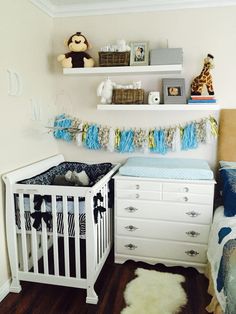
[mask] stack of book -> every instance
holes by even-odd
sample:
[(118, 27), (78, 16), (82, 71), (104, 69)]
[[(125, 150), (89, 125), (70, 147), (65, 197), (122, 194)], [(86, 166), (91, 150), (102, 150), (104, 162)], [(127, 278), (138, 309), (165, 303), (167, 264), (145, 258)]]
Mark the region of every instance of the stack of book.
[(214, 95), (191, 95), (189, 100), (188, 98), (188, 104), (203, 104), (216, 103), (216, 100)]

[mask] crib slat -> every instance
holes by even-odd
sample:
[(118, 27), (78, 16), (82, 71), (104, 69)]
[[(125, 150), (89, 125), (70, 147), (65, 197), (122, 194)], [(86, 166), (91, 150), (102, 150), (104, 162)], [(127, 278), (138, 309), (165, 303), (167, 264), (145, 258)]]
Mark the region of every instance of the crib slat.
[[(38, 274), (38, 249), (37, 251), (38, 244), (37, 239), (36, 230), (33, 226), (33, 222), (34, 220), (35, 219), (31, 218), (31, 245), (33, 264), (34, 269), (34, 273)], [(31, 193), (30, 195), (30, 209), (31, 215), (34, 211), (34, 206), (33, 199), (34, 197)]]
[(26, 237), (25, 220), (24, 202), (23, 194), (21, 193), (19, 193), (19, 206), (20, 210), (21, 228), (21, 240), (22, 244), (23, 262), (23, 269), (26, 273), (28, 270), (28, 257), (27, 246)]
[[(102, 225), (102, 257), (103, 255), (103, 254), (105, 250), (105, 218), (104, 220), (105, 213), (102, 213), (101, 223)], [(103, 197), (102, 205), (103, 207), (105, 206), (104, 197), (104, 187), (102, 187), (101, 192), (101, 193)]]
[(53, 195), (52, 198), (52, 215), (53, 233), (53, 251), (54, 269), (54, 273), (57, 277), (59, 274), (59, 269), (58, 252), (58, 242), (57, 225), (57, 218), (56, 201), (56, 195)]
[(78, 197), (74, 197), (74, 219), (75, 237), (75, 260), (76, 274), (76, 278), (80, 278), (81, 277), (81, 273), (80, 256), (80, 235), (79, 216), (79, 212), (80, 206), (79, 202)]
[(109, 210), (108, 205), (108, 191), (107, 184), (105, 184), (104, 191), (105, 192), (104, 195), (105, 209), (106, 207), (105, 218), (105, 248), (107, 248), (109, 243), (108, 240), (108, 214)]
[(101, 253), (100, 255), (101, 248), (100, 235), (101, 232), (100, 227), (100, 220), (98, 215), (97, 231), (97, 256), (98, 258), (97, 262), (99, 265)]
[[(104, 214), (103, 212), (100, 218), (101, 226), (101, 257), (103, 256), (104, 248)], [(101, 206), (105, 207), (104, 206), (104, 198), (102, 202), (101, 201)], [(101, 191), (100, 189), (100, 193), (103, 195), (101, 196), (105, 196), (103, 194), (103, 187)]]
[[(41, 225), (42, 223), (42, 238), (43, 256), (44, 274), (48, 275), (49, 271), (48, 270), (48, 250), (47, 233), (47, 228), (46, 223), (45, 223), (42, 218)], [(41, 206), (41, 212), (46, 212), (46, 207), (45, 202), (44, 200)]]
[(110, 244), (111, 240), (110, 236), (111, 232), (111, 216), (110, 218), (111, 214), (111, 211), (108, 207), (107, 214), (107, 222), (108, 226), (107, 229), (107, 233), (108, 245)]
[(99, 227), (99, 231), (100, 247), (100, 252), (99, 250), (100, 254), (100, 260), (102, 257), (103, 243), (102, 245), (103, 241), (103, 231), (102, 220), (99, 214), (99, 223), (98, 221)]
[(67, 196), (63, 196), (63, 218), (64, 236), (64, 252), (65, 270), (65, 276), (68, 277), (70, 276), (70, 272), (69, 253), (69, 245), (68, 228), (68, 207)]

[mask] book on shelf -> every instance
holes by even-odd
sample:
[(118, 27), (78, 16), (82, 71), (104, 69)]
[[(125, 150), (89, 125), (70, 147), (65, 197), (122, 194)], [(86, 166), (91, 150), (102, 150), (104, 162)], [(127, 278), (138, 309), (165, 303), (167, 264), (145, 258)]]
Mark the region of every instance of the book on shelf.
[(199, 104), (197, 103), (201, 104), (206, 103), (206, 104), (211, 103), (216, 103), (216, 99), (188, 99), (188, 104)]
[(215, 99), (215, 96), (213, 95), (191, 95), (190, 98), (194, 100), (204, 100)]

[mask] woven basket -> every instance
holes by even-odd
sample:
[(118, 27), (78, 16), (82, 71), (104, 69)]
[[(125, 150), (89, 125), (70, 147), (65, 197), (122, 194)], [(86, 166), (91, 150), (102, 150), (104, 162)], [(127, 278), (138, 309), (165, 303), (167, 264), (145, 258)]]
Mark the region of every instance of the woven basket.
[(144, 102), (144, 90), (142, 89), (114, 89), (113, 92), (112, 99), (112, 103), (117, 104), (143, 104)]
[(99, 52), (99, 66), (102, 67), (122, 66), (129, 66), (130, 62), (130, 53), (129, 51), (127, 52)]

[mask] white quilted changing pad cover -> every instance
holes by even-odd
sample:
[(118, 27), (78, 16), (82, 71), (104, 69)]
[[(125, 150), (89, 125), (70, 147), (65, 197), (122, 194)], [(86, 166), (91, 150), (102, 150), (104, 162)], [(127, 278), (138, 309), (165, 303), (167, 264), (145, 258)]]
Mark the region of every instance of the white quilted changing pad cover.
[(130, 157), (123, 166), (119, 168), (119, 174), (126, 176), (144, 177), (153, 178), (175, 179), (198, 180), (210, 180), (214, 178), (213, 173), (208, 164), (205, 160), (197, 159), (171, 158), (162, 158), (140, 157)]

